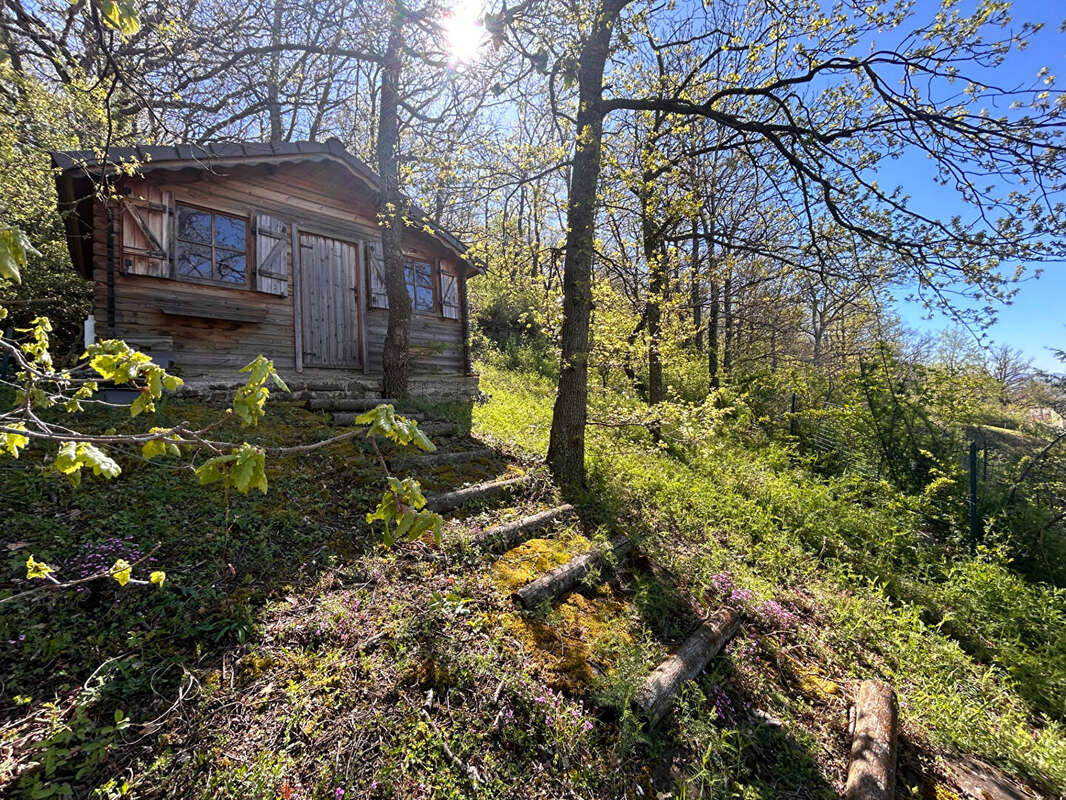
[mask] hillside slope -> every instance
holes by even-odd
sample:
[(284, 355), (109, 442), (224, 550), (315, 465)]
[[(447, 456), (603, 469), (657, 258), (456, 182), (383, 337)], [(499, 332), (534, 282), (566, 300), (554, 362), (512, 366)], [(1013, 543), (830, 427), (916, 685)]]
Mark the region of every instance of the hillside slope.
[[(537, 464), (546, 441), (553, 387), (540, 377), (485, 368), (482, 387), (492, 399), (473, 410), (473, 436), (495, 448), (496, 455), (419, 471), (430, 492), (509, 474), (532, 476), (515, 496), (451, 512), (441, 548), (427, 541), (385, 550), (364, 521), (382, 477), (365, 452), (349, 443), (269, 465), (270, 494), (226, 498), (197, 486), (191, 475), (129, 462), (120, 484), (91, 481), (75, 492), (55, 477), (20, 467), (0, 471), (0, 493), (14, 500), (0, 530), (13, 576), (24, 574), (26, 551), (68, 566), (151, 550), (170, 575), (163, 589), (131, 592), (110, 584), (23, 605), (0, 605), (5, 687), (0, 769), (11, 796), (267, 798), (564, 797), (836, 797), (847, 767), (847, 709), (857, 680), (876, 675), (897, 685), (902, 708), (901, 796), (952, 797), (960, 788), (951, 772), (962, 754), (983, 759), (1050, 796), (1066, 790), (1062, 595), (1018, 580), (991, 552), (976, 559), (926, 548), (916, 502), (879, 484), (816, 480), (780, 448), (750, 436), (726, 413), (691, 431), (698, 446), (662, 450), (641, 428), (593, 428), (590, 463), (593, 486), (577, 510), (503, 552), (471, 547), (471, 535), (561, 503)], [(639, 682), (686, 634), (698, 616), (728, 604), (743, 610), (744, 626), (720, 658), (683, 692), (673, 714), (651, 731), (629, 709)], [(518, 612), (510, 592), (558, 564), (620, 533), (639, 541), (638, 557), (586, 577), (580, 589), (528, 614)], [(307, 440), (333, 431), (327, 419), (279, 404), (261, 434), (265, 441)], [(162, 419), (205, 417), (209, 409), (173, 403), (158, 411)], [(476, 440), (457, 436), (448, 448), (473, 449)]]

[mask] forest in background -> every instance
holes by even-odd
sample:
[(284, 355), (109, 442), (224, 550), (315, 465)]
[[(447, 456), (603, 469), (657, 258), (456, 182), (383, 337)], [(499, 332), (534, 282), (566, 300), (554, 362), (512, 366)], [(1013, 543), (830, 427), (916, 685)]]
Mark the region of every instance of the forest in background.
[[(1024, 86), (1001, 88), (991, 79), (999, 63), (1017, 56), (1039, 21), (1014, 19), (1006, 4), (763, 4), (526, 3), (484, 10), (484, 49), (465, 63), (450, 53), (446, 6), (330, 2), (212, 3), (138, 3), (135, 24), (122, 29), (122, 3), (7, 3), (0, 18), (2, 224), (25, 232), (34, 248), (18, 282), (0, 288), (14, 331), (49, 316), (57, 364), (77, 359), (89, 288), (70, 269), (48, 152), (173, 141), (338, 139), (367, 162), (381, 166), (382, 98), (391, 93), (397, 187), (470, 245), (487, 274), (470, 284), (474, 345), (490, 398), (474, 419), (477, 432), (521, 453), (547, 454), (563, 485), (577, 473), (592, 487), (638, 486), (642, 469), (658, 479), (620, 496), (618, 512), (646, 503), (644, 525), (676, 534), (661, 556), (696, 582), (720, 574), (725, 556), (745, 559), (729, 575), (775, 597), (806, 579), (783, 564), (788, 552), (827, 565), (818, 587), (875, 586), (861, 601), (913, 610), (927, 642), (960, 641), (965, 658), (930, 647), (906, 663), (942, 657), (945, 670), (987, 669), (995, 689), (974, 704), (1000, 704), (982, 737), (950, 725), (947, 710), (912, 700), (932, 739), (977, 753), (1051, 791), (1060, 791), (1065, 664), (1066, 484), (1066, 386), (1061, 375), (1040, 373), (1021, 353), (983, 338), (982, 331), (1025, 273), (1062, 255), (1062, 96), (1046, 71)], [(99, 715), (146, 693), (129, 675), (87, 702), (77, 735), (101, 746), (59, 756), (64, 781), (99, 789), (120, 733), (104, 730)], [(927, 218), (892, 181), (892, 162), (914, 152), (931, 157), (933, 182), (971, 209), (969, 217)], [(53, 488), (20, 472), (5, 484), (22, 497), (10, 540), (69, 550), (83, 543), (69, 524), (32, 533), (26, 519), (48, 507)], [(69, 655), (78, 639), (39, 632), (29, 669), (16, 656), (5, 669), (28, 686), (62, 663), (84, 681), (92, 666)], [(247, 636), (261, 599), (198, 587), (225, 608), (206, 631), (223, 643)], [(905, 294), (949, 314), (957, 326), (936, 338), (907, 330), (896, 316), (893, 298)], [(709, 796), (732, 796), (759, 768), (726, 766), (728, 746), (718, 740), (712, 750), (734, 782), (707, 783)], [(724, 491), (751, 515), (668, 505)], [(94, 518), (89, 540), (140, 528), (150, 510), (121, 519)], [(115, 656), (129, 615), (157, 600), (122, 609), (96, 655)], [(680, 545), (713, 524), (728, 531), (726, 546), (706, 541), (694, 556)], [(233, 564), (235, 554), (169, 553), (179, 563)], [(271, 517), (299, 547), (322, 532)], [(691, 759), (712, 740), (682, 727), (682, 749)], [(890, 637), (905, 624), (870, 607), (863, 612)], [(625, 725), (606, 736), (610, 752), (631, 753)], [(977, 504), (970, 508), (970, 443), (977, 449)], [(2, 620), (13, 644), (26, 630), (17, 614)], [(285, 555), (259, 541), (260, 570)], [(740, 539), (758, 529), (775, 557)], [(150, 504), (167, 495), (154, 483), (137, 490)], [(10, 719), (21, 716), (18, 694), (7, 692)], [(26, 569), (21, 551), (12, 551), (12, 575)], [(248, 521), (275, 513), (245, 507)]]

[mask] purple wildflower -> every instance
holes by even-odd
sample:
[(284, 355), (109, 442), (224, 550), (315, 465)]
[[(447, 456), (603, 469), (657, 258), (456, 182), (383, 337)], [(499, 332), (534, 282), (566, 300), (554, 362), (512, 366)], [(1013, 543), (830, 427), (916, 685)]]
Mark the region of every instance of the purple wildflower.
[(733, 589), (734, 585), (733, 577), (727, 570), (713, 575), (710, 580), (714, 590), (723, 595), (727, 594)]
[(732, 591), (728, 598), (729, 602), (736, 605), (745, 605), (749, 603), (753, 600), (754, 596), (752, 592), (748, 590), (740, 588), (737, 588)]
[(796, 623), (797, 619), (796, 615), (789, 611), (776, 601), (772, 600), (761, 602), (756, 610), (756, 615), (765, 623), (777, 627), (791, 627)]

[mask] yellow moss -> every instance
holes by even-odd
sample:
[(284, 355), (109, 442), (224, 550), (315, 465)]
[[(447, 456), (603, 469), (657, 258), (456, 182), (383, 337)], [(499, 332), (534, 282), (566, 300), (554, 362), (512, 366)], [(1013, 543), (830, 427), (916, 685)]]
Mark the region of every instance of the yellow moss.
[(923, 774), (920, 779), (917, 791), (922, 800), (962, 800), (962, 796), (944, 784), (939, 782), (937, 778), (928, 774)]
[(567, 562), (575, 556), (587, 551), (590, 547), (589, 541), (572, 529), (562, 532), (559, 536), (548, 539), (532, 539), (505, 553), (493, 566), (493, 579), (497, 587), (502, 593), (509, 594), (559, 565)]
[(798, 686), (803, 693), (821, 700), (827, 701), (831, 698), (840, 694), (841, 690), (839, 684), (820, 675), (815, 671), (810, 669), (798, 669), (796, 674)]
[(620, 645), (632, 644), (631, 624), (626, 605), (609, 595), (590, 598), (576, 592), (559, 605), (550, 621), (535, 620), (510, 611), (501, 614), (498, 620), (499, 625), (521, 643), (525, 655), (538, 665), (546, 682), (552, 686), (576, 692), (593, 680), (596, 674), (592, 665), (594, 661), (606, 672), (613, 666), (612, 655)]
[(937, 784), (934, 788), (934, 792), (935, 800), (962, 800), (961, 796), (956, 792), (941, 784)]

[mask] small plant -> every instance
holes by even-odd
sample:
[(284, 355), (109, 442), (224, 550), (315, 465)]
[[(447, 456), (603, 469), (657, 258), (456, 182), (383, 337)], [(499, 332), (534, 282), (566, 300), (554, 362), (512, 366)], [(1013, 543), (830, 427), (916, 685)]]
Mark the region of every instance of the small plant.
[(419, 430), (415, 421), (396, 414), (392, 404), (382, 404), (356, 418), (356, 424), (368, 425), (367, 436), (373, 445), (375, 453), (387, 478), (387, 488), (375, 510), (367, 514), (368, 525), (378, 520), (384, 523), (384, 543), (390, 547), (398, 540), (414, 541), (432, 529), (436, 543), (440, 543), (443, 519), (439, 514), (425, 510), (426, 501), (419, 482), (412, 478), (398, 479), (391, 474), (386, 461), (379, 449), (375, 437), (380, 435), (401, 446), (413, 445), (426, 452), (434, 452), (436, 448), (424, 433)]

